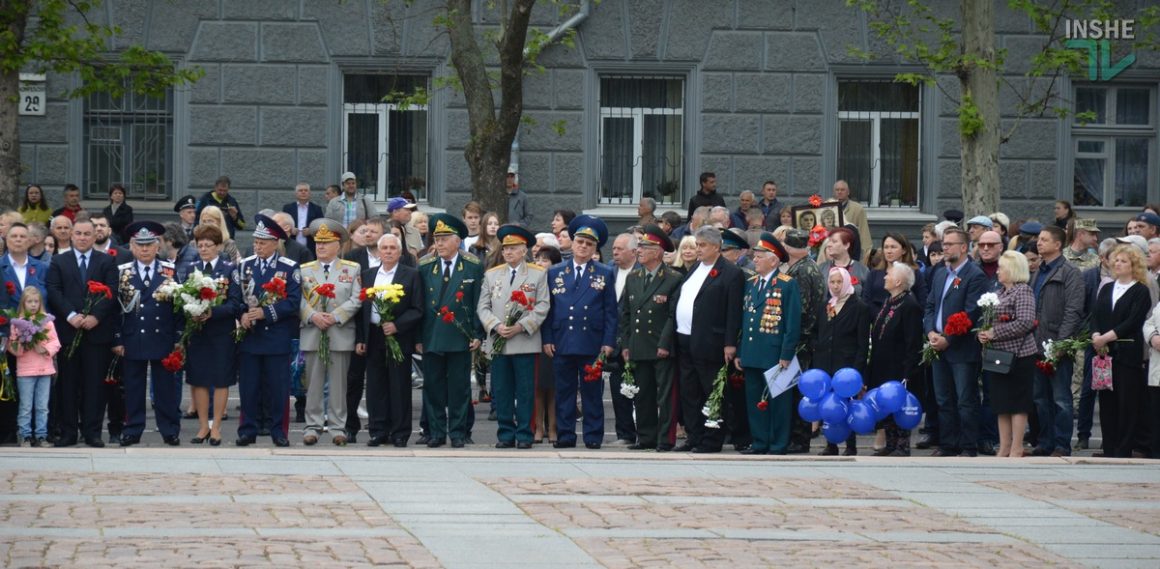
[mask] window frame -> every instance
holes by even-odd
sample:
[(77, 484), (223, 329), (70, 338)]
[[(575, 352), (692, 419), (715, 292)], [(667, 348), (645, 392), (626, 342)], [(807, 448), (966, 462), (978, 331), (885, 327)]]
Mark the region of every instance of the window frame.
[[(96, 93), (77, 99), (80, 170), (82, 200), (108, 201), (108, 186), (119, 183), (126, 187), (126, 199), (147, 202), (164, 202), (174, 200), (178, 181), (178, 134), (177, 89), (168, 88), (163, 99), (125, 91), (116, 103), (108, 93)], [(137, 127), (161, 127), (161, 167), (166, 176), (158, 182), (164, 188), (163, 192), (150, 194), (145, 192), (138, 180), (134, 179), (135, 166), (138, 162)], [(93, 132), (94, 128), (116, 129), (120, 135), (116, 138), (100, 138), (101, 146), (111, 146), (105, 143), (116, 141), (120, 151), (120, 178), (109, 180), (100, 187), (92, 185), (99, 182), (93, 174)], [(137, 98), (158, 100), (162, 103), (156, 108), (136, 106)], [(96, 97), (106, 97), (110, 103), (108, 107), (94, 110), (91, 105)], [(106, 124), (95, 124), (97, 120)]]
[(378, 131), (377, 140), (381, 154), (386, 157), (377, 164), (377, 187), (359, 186), (361, 190), (377, 202), (384, 202), (390, 199), (389, 191), (390, 131), (391, 112), (425, 112), (426, 142), (424, 148), (426, 168), (423, 177), (426, 181), (426, 186), (421, 196), (416, 196), (417, 203), (427, 203), (431, 201), (432, 189), (433, 159), (437, 153), (432, 152), (432, 142), (434, 125), (431, 99), (427, 104), (371, 103), (351, 103), (346, 101), (345, 80), (347, 76), (360, 75), (405, 76), (421, 77), (425, 80), (427, 91), (430, 97), (434, 92), (432, 88), (433, 75), (430, 71), (398, 70), (390, 72), (382, 70), (357, 68), (339, 69), (338, 78), (338, 86), (340, 105), (341, 128), (339, 132), (340, 143), (338, 160), (342, 171), (348, 171), (349, 137), (349, 119), (351, 115), (374, 115), (378, 117)]
[[(682, 74), (665, 73), (631, 74), (611, 72), (597, 72), (596, 77), (596, 108), (598, 113), (597, 138), (597, 151), (596, 202), (597, 206), (613, 207), (639, 204), (643, 197), (645, 120), (645, 116), (681, 116), (681, 157), (676, 169), (680, 177), (677, 181), (678, 190), (671, 203), (662, 202), (655, 196), (658, 206), (680, 207), (684, 201), (684, 190), (686, 180), (687, 148), (685, 142), (688, 132), (688, 77)], [(604, 123), (608, 118), (619, 119), (631, 119), (633, 126), (633, 141), (632, 156), (640, 159), (634, 160), (632, 182), (633, 188), (628, 204), (619, 202), (625, 198), (604, 197), (603, 193), (605, 136)], [(603, 107), (600, 84), (606, 79), (647, 79), (680, 81), (681, 107)]]
[(926, 97), (922, 86), (912, 86), (918, 92), (917, 111), (846, 111), (838, 110), (839, 93), (842, 83), (856, 82), (865, 83), (898, 83), (894, 80), (870, 77), (840, 76), (835, 78), (835, 93), (836, 127), (834, 133), (836, 146), (835, 165), (840, 164), (842, 147), (841, 128), (843, 121), (869, 121), (871, 130), (871, 145), (870, 160), (871, 164), (881, 164), (882, 155), (881, 146), (881, 127), (883, 119), (913, 119), (917, 121), (917, 162), (915, 205), (884, 206), (879, 205), (881, 200), (882, 170), (881, 166), (871, 168), (871, 188), (868, 196), (869, 200), (858, 202), (866, 207), (877, 208), (889, 207), (896, 209), (921, 210), (924, 203), (924, 155), (923, 151), (925, 130), (922, 116)]
[[(1120, 82), (1107, 83), (1091, 82), (1071, 82), (1068, 88), (1071, 98), (1071, 114), (1064, 118), (1067, 156), (1066, 167), (1061, 169), (1060, 199), (1075, 202), (1075, 183), (1076, 161), (1083, 159), (1098, 159), (1104, 161), (1103, 190), (1100, 204), (1075, 205), (1078, 207), (1135, 210), (1155, 200), (1157, 193), (1156, 187), (1160, 174), (1160, 161), (1157, 156), (1160, 145), (1160, 122), (1157, 118), (1157, 112), (1160, 107), (1160, 87), (1156, 82), (1127, 79)], [(1147, 139), (1149, 143), (1146, 188), (1143, 203), (1136, 205), (1116, 205), (1116, 140), (1138, 138)], [(1146, 89), (1149, 93), (1149, 125), (1117, 124), (1113, 122), (1116, 116), (1117, 94), (1120, 89)], [(1105, 123), (1078, 124), (1074, 118), (1078, 89), (1105, 89)], [(1103, 152), (1081, 152), (1078, 145), (1082, 142), (1100, 142), (1104, 145)]]

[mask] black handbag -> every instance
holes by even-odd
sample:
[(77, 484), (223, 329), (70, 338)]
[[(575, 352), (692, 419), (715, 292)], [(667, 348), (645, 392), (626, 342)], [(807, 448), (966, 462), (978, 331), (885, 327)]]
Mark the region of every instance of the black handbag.
[(1008, 374), (1011, 370), (1015, 356), (1013, 352), (1005, 351), (987, 347), (984, 347), (982, 353), (982, 367), (983, 371), (1001, 374)]

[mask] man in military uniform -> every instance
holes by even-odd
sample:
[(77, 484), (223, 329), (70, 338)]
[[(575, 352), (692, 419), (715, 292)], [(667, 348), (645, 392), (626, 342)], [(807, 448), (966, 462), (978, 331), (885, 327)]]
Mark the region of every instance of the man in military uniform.
[[(300, 270), (294, 262), (277, 254), (279, 242), (287, 238), (284, 230), (268, 217), (260, 214), (255, 216), (253, 247), (255, 253), (241, 262), (235, 279), (240, 283), (248, 310), (241, 315), (240, 322), (245, 333), (240, 345), (240, 371), (239, 392), (242, 408), (236, 445), (247, 446), (256, 442), (262, 399), (273, 416), (273, 423), (270, 430), (273, 443), (280, 447), (288, 446), (288, 410), (291, 346), (299, 327), (299, 313), (302, 294)], [(277, 292), (264, 289), (267, 284)]]
[[(816, 312), (819, 306), (825, 299), (825, 284), (817, 265), (809, 255), (808, 232), (802, 229), (791, 229), (786, 233), (783, 245), (788, 255), (788, 264), (779, 263), (779, 271), (793, 278), (796, 283), (801, 300), (800, 331), (796, 349), (801, 369), (809, 369), (812, 362), (812, 343), (816, 332), (817, 324)], [(809, 452), (813, 426), (796, 415), (796, 406), (801, 398), (800, 392), (793, 388), (792, 403), (794, 411), (788, 452), (792, 454)]]
[[(484, 331), (492, 334), (492, 396), (496, 408), (498, 427), (498, 441), (495, 448), (510, 448), (531, 449), (533, 440), (532, 425), (536, 356), (542, 348), (540, 328), (549, 311), (549, 293), (546, 272), (538, 265), (526, 261), (528, 246), (536, 241), (534, 235), (522, 226), (507, 223), (497, 230), (505, 263), (486, 272), (478, 304), (478, 313)], [(531, 306), (520, 307), (512, 297), (517, 292), (522, 294)], [(517, 322), (507, 325), (508, 315), (514, 310), (521, 312)], [(502, 351), (494, 351), (495, 340), (504, 338)]]
[(191, 195), (186, 195), (178, 200), (173, 207), (174, 211), (179, 214), (181, 229), (185, 234), (188, 242), (194, 242), (193, 230), (197, 223), (196, 212), (197, 214), (197, 201), (195, 197)]
[(134, 261), (120, 265), (116, 295), (123, 309), (122, 324), (114, 339), (113, 353), (123, 358), (123, 382), (125, 387), (126, 419), (120, 443), (124, 448), (139, 443), (145, 426), (147, 377), (151, 375), (153, 383), (153, 400), (156, 423), (165, 443), (172, 446), (179, 446), (181, 388), (172, 371), (166, 369), (162, 362), (177, 346), (185, 322), (179, 313), (175, 315), (172, 298), (154, 294), (161, 285), (175, 278), (175, 266), (171, 263), (158, 259), (159, 239), (165, 228), (157, 222), (143, 221), (134, 223), (126, 228)]
[(618, 315), (613, 272), (608, 266), (592, 260), (596, 250), (604, 245), (609, 233), (604, 221), (592, 216), (582, 215), (573, 219), (567, 228), (573, 242), (573, 258), (549, 269), (548, 278), (552, 300), (547, 323), (543, 329), (544, 353), (553, 359), (556, 387), (557, 433), (556, 448), (575, 448), (576, 391), (580, 391), (583, 404), (583, 437), (587, 449), (600, 449), (604, 436), (603, 397), (603, 378), (586, 381), (584, 367), (593, 363), (599, 354), (610, 355), (615, 344)]
[(748, 237), (743, 230), (730, 228), (722, 230), (722, 244), (721, 255), (730, 261), (734, 263), (745, 272), (747, 278), (755, 274), (753, 268), (753, 263), (750, 257), (747, 253), (750, 248)]
[[(735, 450), (742, 451), (748, 449), (751, 442), (749, 430), (749, 422), (746, 418), (746, 398), (740, 372), (731, 373), (724, 394), (723, 418), (729, 431), (729, 439)], [(722, 236), (721, 256), (739, 266), (746, 280), (755, 275), (752, 262), (746, 252), (750, 247), (746, 234), (740, 230), (723, 229)]]
[(671, 451), (675, 444), (669, 435), (673, 422), (672, 382), (673, 376), (672, 346), (674, 330), (669, 301), (682, 281), (682, 275), (662, 261), (664, 253), (674, 251), (673, 243), (659, 226), (650, 224), (643, 227), (643, 234), (638, 244), (640, 268), (633, 271), (629, 276), (619, 303), (618, 341), (624, 361), (631, 363), (638, 391), (634, 398), (636, 412), (638, 441), (627, 448), (634, 450), (655, 449), (659, 452)]
[(1078, 218), (1073, 221), (1073, 225), (1069, 234), (1069, 245), (1063, 249), (1063, 255), (1066, 261), (1070, 263), (1082, 272), (1090, 268), (1098, 266), (1100, 261), (1095, 249), (1098, 245), (1100, 230), (1095, 219), (1087, 218)]
[[(301, 266), (302, 287), (300, 348), (304, 353), (309, 381), (305, 406), (306, 426), (303, 441), (305, 445), (314, 445), (322, 433), (324, 391), (326, 383), (330, 383), (329, 392), (338, 395), (329, 397), (325, 417), (333, 443), (344, 447), (348, 441), (344, 431), (348, 409), (345, 394), (347, 390), (346, 381), (351, 354), (355, 346), (356, 328), (359, 324), (361, 281), (359, 263), (338, 258), (342, 242), (348, 238), (347, 230), (338, 222), (328, 218), (318, 218), (309, 225), (310, 234), (314, 235), (316, 259)], [(319, 287), (333, 285), (333, 299), (319, 294)], [(321, 347), (324, 336), (328, 346), (327, 363), (322, 356)]]
[(753, 442), (742, 454), (786, 454), (791, 421), (794, 415), (792, 389), (781, 393), (769, 400), (765, 399), (767, 385), (764, 373), (775, 366), (788, 369), (798, 345), (802, 306), (797, 285), (793, 278), (776, 270), (780, 264), (789, 260), (788, 252), (771, 233), (763, 233), (754, 248), (756, 275), (747, 280), (743, 306), (743, 316), (739, 355), (734, 364), (745, 373), (746, 408)]
[(467, 418), (471, 395), (470, 376), (472, 352), (480, 346), (482, 334), (476, 310), (483, 277), (482, 264), (478, 258), (460, 249), (460, 244), (468, 232), (466, 225), (459, 219), (449, 214), (437, 214), (430, 217), (429, 227), (434, 239), (435, 253), (422, 258), (419, 265), (426, 302), (422, 337), (425, 407), (430, 429), (428, 447), (435, 448), (444, 445), (449, 434), (453, 448), (463, 448), (468, 434)]

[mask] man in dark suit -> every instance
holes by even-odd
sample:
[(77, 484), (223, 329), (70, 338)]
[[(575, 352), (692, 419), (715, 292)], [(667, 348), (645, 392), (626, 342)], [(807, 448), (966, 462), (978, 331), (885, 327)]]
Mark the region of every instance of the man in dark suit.
[(288, 233), (291, 239), (302, 245), (309, 251), (315, 251), (313, 236), (310, 226), (314, 220), (324, 217), (323, 208), (311, 201), (311, 190), (310, 185), (304, 182), (299, 182), (295, 188), (295, 201), (285, 204), (282, 209), (293, 221), (293, 226)]
[[(60, 433), (56, 446), (74, 446), (77, 442), (78, 399), (83, 392), (83, 409), (81, 431), (85, 444), (94, 447), (104, 447), (101, 437), (102, 424), (108, 390), (103, 381), (112, 356), (111, 349), (115, 331), (120, 325), (120, 307), (117, 301), (117, 272), (114, 257), (92, 251), (95, 235), (93, 224), (87, 220), (74, 223), (71, 237), (72, 249), (56, 256), (50, 265), (46, 282), (48, 293), (48, 306), (56, 319), (56, 328), (62, 347), (58, 362), (58, 377), (52, 399), (59, 401), (52, 415)], [(114, 298), (90, 294), (88, 281), (96, 281), (108, 287)], [(78, 334), (83, 334), (83, 340), (71, 355), (69, 347)]]
[[(406, 447), (412, 430), (411, 365), (423, 318), (423, 292), (418, 271), (399, 263), (404, 247), (399, 238), (390, 233), (379, 238), (377, 247), (381, 264), (378, 268), (365, 270), (362, 274), (363, 285), (368, 288), (396, 284), (403, 285), (403, 298), (392, 308), (393, 320), (384, 322), (375, 310), (372, 298), (363, 301), (361, 321), (356, 340), (356, 352), (366, 356), (369, 446), (375, 447), (389, 442), (397, 447)], [(396, 361), (387, 349), (386, 338), (393, 335), (401, 349), (403, 359)]]
[[(637, 430), (633, 414), (633, 401), (624, 395), (621, 391), (624, 363), (619, 347), (608, 359), (606, 368), (610, 371), (609, 385), (614, 413), (617, 444), (627, 446), (636, 444), (637, 439)], [(619, 304), (623, 296), (628, 278), (641, 265), (637, 262), (639, 241), (633, 233), (623, 233), (614, 240), (611, 265), (619, 313)]]
[(924, 330), (931, 345), (941, 356), (932, 363), (933, 384), (938, 406), (940, 448), (932, 456), (977, 456), (980, 402), (978, 380), (981, 362), (981, 349), (975, 335), (970, 333), (952, 336), (944, 335), (944, 328), (950, 316), (959, 312), (966, 312), (972, 323), (977, 322), (980, 314), (977, 301), (987, 288), (987, 279), (983, 271), (968, 258), (967, 251), (969, 240), (965, 232), (957, 228), (949, 228), (944, 233), (942, 243), (945, 255), (945, 264), (936, 269), (932, 281), (933, 286), (927, 298), (924, 317)]
[(677, 345), (680, 355), (680, 399), (688, 439), (685, 444), (675, 450), (680, 452), (713, 453), (721, 451), (724, 437), (722, 428), (707, 428), (703, 409), (713, 389), (717, 374), (723, 365), (729, 365), (736, 354), (741, 321), (741, 313), (744, 278), (741, 269), (721, 255), (722, 236), (719, 230), (713, 227), (700, 227), (695, 234), (700, 263), (690, 269), (671, 304), (677, 336)]
[[(357, 434), (362, 428), (361, 421), (357, 412), (364, 393), (366, 369), (366, 355), (356, 351), (352, 356), (347, 378), (347, 407), (348, 411), (345, 431), (348, 437), (348, 443), (355, 443), (357, 439)], [(375, 245), (384, 233), (384, 220), (380, 217), (373, 217), (366, 220), (365, 229), (367, 242), (373, 244), (369, 247), (358, 247), (347, 254), (344, 259), (358, 263), (360, 267), (360, 274), (372, 269), (378, 269), (381, 263)], [(420, 445), (427, 442), (420, 439)]]

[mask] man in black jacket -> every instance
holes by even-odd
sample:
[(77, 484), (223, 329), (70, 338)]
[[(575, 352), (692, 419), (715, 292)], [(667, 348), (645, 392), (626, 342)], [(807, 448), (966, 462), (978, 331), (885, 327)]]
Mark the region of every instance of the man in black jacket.
[(229, 231), (229, 235), (231, 239), (235, 238), (236, 230), (245, 228), (245, 220), (237, 200), (229, 194), (231, 181), (228, 176), (221, 176), (215, 182), (214, 189), (202, 196), (197, 205), (196, 219), (200, 220), (202, 210), (209, 205), (214, 205), (221, 209)]
[(692, 219), (695, 210), (700, 207), (726, 206), (724, 199), (716, 191), (716, 175), (712, 172), (702, 172), (699, 178), (700, 187), (698, 192), (691, 198), (689, 203), (687, 219)]
[(311, 201), (311, 190), (310, 185), (304, 182), (299, 182), (295, 188), (295, 201), (285, 204), (282, 209), (294, 222), (289, 234), (291, 239), (302, 245), (309, 251), (315, 251), (312, 231), (309, 227), (314, 220), (324, 217), (323, 208)]

